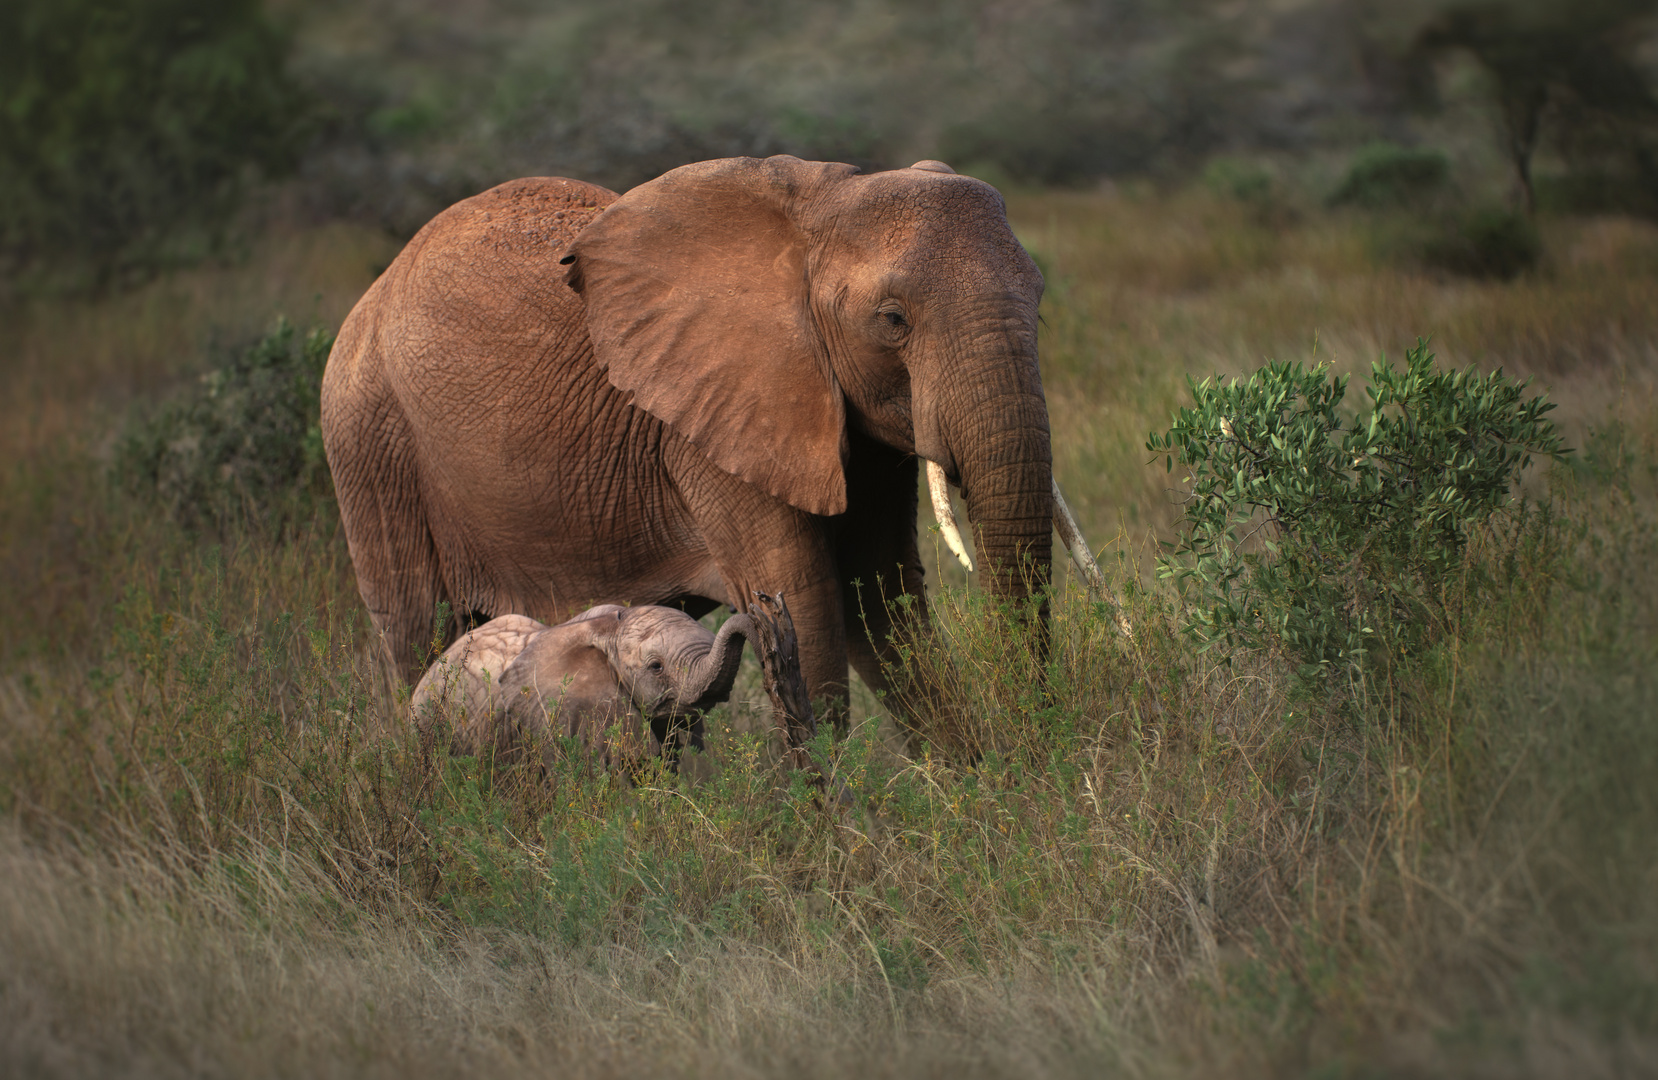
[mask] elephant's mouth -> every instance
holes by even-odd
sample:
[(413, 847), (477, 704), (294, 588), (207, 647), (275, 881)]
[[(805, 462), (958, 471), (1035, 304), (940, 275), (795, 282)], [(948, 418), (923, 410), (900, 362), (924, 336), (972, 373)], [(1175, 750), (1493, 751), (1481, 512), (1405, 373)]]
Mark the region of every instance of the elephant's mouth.
[[(1103, 591), (1105, 586), (1103, 575), (1057, 482), (1054, 478), (1051, 489), (1054, 525), (1076, 564), (1091, 588)], [(928, 459), (926, 469), (930, 496), (935, 517), (947, 547), (969, 573), (974, 572), (974, 563), (967, 551), (950, 501), (949, 488), (950, 482), (943, 465)]]
[(716, 706), (725, 702), (729, 696), (729, 692), (723, 694), (716, 692), (711, 692), (691, 702), (677, 702), (667, 701), (663, 703), (665, 707), (656, 714), (668, 720), (701, 716)]
[(688, 749), (700, 752), (705, 749), (701, 712), (691, 715), (676, 713), (669, 717), (652, 719), (651, 730), (656, 741), (670, 758), (676, 760), (681, 752)]

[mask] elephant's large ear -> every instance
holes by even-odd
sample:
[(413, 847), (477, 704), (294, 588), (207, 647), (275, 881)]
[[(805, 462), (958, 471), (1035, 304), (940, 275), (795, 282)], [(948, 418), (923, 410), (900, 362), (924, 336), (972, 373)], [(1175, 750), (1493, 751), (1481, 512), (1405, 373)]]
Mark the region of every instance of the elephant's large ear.
[(807, 239), (796, 223), (796, 211), (812, 197), (857, 171), (854, 167), (781, 157), (712, 161), (678, 168), (621, 196), (576, 237), (566, 256), (570, 285), (585, 296), (587, 326), (598, 360), (615, 386), (634, 395), (634, 401), (699, 447), (716, 465), (805, 511), (832, 515), (846, 510), (844, 404), (808, 306)]
[(606, 707), (620, 700), (619, 684), (606, 650), (618, 632), (623, 608), (609, 605), (591, 610), (567, 622), (541, 630), (500, 675), (498, 696), (507, 711), (522, 723), (540, 720), (555, 704), (566, 727), (563, 734), (574, 734), (568, 726), (589, 709)]

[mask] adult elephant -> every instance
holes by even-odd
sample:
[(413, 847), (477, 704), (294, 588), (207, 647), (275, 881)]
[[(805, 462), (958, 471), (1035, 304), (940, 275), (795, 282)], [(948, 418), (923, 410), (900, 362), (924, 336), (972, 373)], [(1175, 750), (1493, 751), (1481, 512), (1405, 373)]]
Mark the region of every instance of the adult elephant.
[(473, 624), (509, 612), (556, 624), (596, 602), (680, 604), (695, 615), (723, 603), (744, 611), (756, 589), (786, 593), (800, 637), (802, 668), (813, 696), (844, 695), (848, 660), (877, 687), (892, 618), (882, 600), (908, 594), (910, 618), (925, 606), (916, 531), (918, 458), (960, 488), (976, 531), (982, 578), (995, 595), (1018, 599), (1048, 580), (1053, 509), (1049, 425), (1037, 360), (1037, 313), (1043, 277), (1011, 232), (996, 189), (935, 162), (865, 176), (852, 166), (781, 157), (709, 161), (676, 169), (623, 195), (577, 181), (542, 177), (509, 182), (455, 205), (427, 224), (365, 295), (343, 325), (323, 379), (322, 428), (361, 593), (394, 663), (416, 678), (439, 601)]

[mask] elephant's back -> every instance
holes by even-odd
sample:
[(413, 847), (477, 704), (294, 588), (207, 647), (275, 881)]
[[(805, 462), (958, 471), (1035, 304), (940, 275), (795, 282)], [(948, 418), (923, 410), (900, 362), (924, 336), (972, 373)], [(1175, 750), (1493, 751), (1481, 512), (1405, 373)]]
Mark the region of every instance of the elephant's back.
[(509, 181), (452, 205), (425, 224), (360, 299), (341, 327), (325, 373), (324, 402), (380, 395), (388, 378), (394, 384), (421, 381), (426, 365), (466, 364), (470, 354), (453, 346), (464, 338), (486, 347), (472, 352), (500, 354), (501, 344), (543, 345), (546, 332), (579, 328), (581, 319), (568, 317), (580, 304), (564, 283), (557, 255), (582, 228), (619, 196), (606, 188), (567, 178), (531, 177)]
[(560, 178), (528, 178), (509, 182), (454, 205), (425, 226), (375, 286), (385, 289), (377, 319), (387, 383), (417, 428), (436, 436), (466, 406), (517, 411), (536, 407), (547, 386), (585, 377), (586, 371), (553, 372), (547, 363), (568, 364), (590, 353), (581, 298), (565, 284), (565, 269), (557, 262), (571, 239), (617, 197), (605, 188)]
[(529, 177), (509, 181), (454, 204), (436, 216), (416, 234), (397, 261), (429, 262), (434, 254), (440, 262), (452, 261), (486, 270), (489, 263), (507, 257), (531, 258), (540, 266), (619, 196), (606, 188), (576, 180), (554, 177)]
[(525, 178), (505, 183), (454, 205), (425, 225), (383, 276), (386, 312), (397, 320), (389, 343), (403, 346), (413, 359), (429, 351), (455, 335), (501, 347), (543, 345), (547, 330), (568, 325), (560, 316), (577, 310), (581, 302), (565, 284), (559, 257), (576, 234), (618, 196), (604, 188), (562, 178)]
[(548, 628), (544, 624), (525, 616), (510, 613), (462, 635), (428, 670), (410, 695), (410, 710), (419, 722), (434, 719), (434, 710), (449, 710), (458, 731), (470, 738), (488, 722), (496, 708), (497, 691), (505, 672), (535, 637)]

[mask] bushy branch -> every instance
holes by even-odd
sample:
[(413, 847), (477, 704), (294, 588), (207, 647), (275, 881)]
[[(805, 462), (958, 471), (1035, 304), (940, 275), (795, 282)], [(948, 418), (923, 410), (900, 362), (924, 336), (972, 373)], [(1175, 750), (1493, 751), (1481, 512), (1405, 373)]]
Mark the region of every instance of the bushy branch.
[(114, 465), (117, 478), (137, 494), (154, 498), (170, 514), (189, 527), (222, 526), (235, 519), (270, 528), (333, 502), (320, 433), (320, 391), (322, 375), (335, 335), (319, 327), (303, 334), (286, 318), (279, 318), (267, 334), (129, 425), (117, 448)]
[(1282, 644), (1308, 675), (1417, 651), (1434, 641), (1447, 616), (1445, 585), (1461, 566), (1468, 537), (1511, 501), (1511, 487), (1534, 454), (1559, 458), (1564, 452), (1547, 414), (1554, 406), (1503, 374), (1437, 370), (1425, 341), (1418, 341), (1399, 371), (1384, 359), (1372, 364), (1368, 410), (1348, 418), (1342, 408), (1349, 377), (1330, 375), (1329, 367), (1273, 362), (1244, 381), (1191, 380), (1194, 406), (1180, 409), (1169, 432), (1150, 436), (1147, 448), (1192, 471), (1181, 536), (1160, 566), (1161, 575), (1181, 583), (1192, 602), (1186, 630), (1205, 646)]

